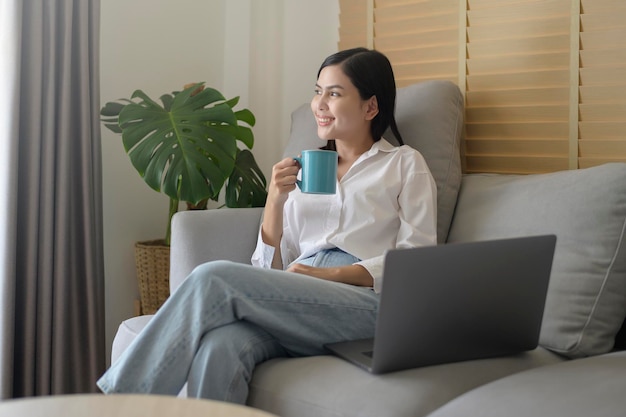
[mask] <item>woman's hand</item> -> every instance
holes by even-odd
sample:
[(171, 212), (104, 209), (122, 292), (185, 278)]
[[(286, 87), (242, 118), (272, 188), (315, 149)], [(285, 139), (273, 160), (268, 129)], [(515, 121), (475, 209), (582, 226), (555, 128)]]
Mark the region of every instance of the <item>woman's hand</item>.
[(293, 264), (286, 270), (289, 271), (306, 275), (321, 279), (359, 286), (369, 287), (373, 287), (373, 279), (369, 272), (362, 265), (351, 265), (326, 268), (314, 267), (302, 264)]
[(296, 188), (297, 175), (300, 168), (298, 163), (292, 158), (288, 157), (280, 161), (273, 166), (270, 182), (268, 189), (268, 194), (267, 201), (273, 204), (277, 204), (281, 206), (286, 202), (289, 193)]

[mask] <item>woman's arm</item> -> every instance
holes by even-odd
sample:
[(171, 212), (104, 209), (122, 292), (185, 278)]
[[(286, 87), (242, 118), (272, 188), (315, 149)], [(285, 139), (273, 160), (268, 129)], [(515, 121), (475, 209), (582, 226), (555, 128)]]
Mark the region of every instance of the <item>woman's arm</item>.
[(283, 269), (280, 246), (283, 230), (283, 209), (289, 193), (295, 189), (299, 167), (296, 161), (292, 158), (285, 158), (273, 166), (271, 180), (268, 189), (268, 195), (264, 212), (264, 216), (261, 231), (263, 242), (275, 248), (274, 256), (272, 262), (272, 268), (279, 269)]
[(283, 219), (283, 209), (282, 205), (267, 203), (264, 210), (264, 215), (261, 232), (263, 242), (275, 248), (274, 255), (272, 261), (272, 268), (277, 269), (282, 269), (282, 256), (280, 246), (280, 242), (282, 237)]
[(354, 264), (344, 266), (324, 268), (316, 267), (300, 264), (295, 264), (288, 268), (288, 272), (294, 272), (303, 274), (318, 278), (357, 286), (372, 287), (374, 283), (373, 278), (367, 270), (363, 266)]

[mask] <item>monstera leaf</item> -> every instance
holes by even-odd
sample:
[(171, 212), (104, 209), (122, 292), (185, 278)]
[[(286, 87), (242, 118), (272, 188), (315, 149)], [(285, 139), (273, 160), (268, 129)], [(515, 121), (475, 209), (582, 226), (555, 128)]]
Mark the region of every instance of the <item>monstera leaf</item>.
[(235, 168), (229, 178), (226, 190), (226, 205), (229, 207), (261, 207), (265, 205), (266, 195), (266, 181), (252, 154), (249, 150), (242, 150), (238, 152), (235, 164)]
[(107, 103), (101, 112), (105, 126), (116, 133), (121, 133), (124, 147), (133, 165), (144, 180), (152, 189), (162, 192), (173, 199), (195, 204), (206, 198), (217, 200), (225, 183), (235, 170), (240, 173), (237, 177), (238, 186), (232, 188), (246, 192), (253, 191), (253, 197), (229, 198), (226, 205), (265, 202), (265, 179), (251, 156), (243, 159), (237, 167), (237, 157), (240, 152), (236, 142), (240, 142), (251, 149), (254, 141), (251, 129), (240, 122), (253, 126), (255, 122), (253, 114), (246, 109), (234, 113), (233, 108), (238, 102), (238, 98), (227, 101), (218, 90), (210, 88), (202, 89), (202, 84), (195, 84), (181, 91), (160, 96), (163, 106), (153, 100), (140, 90), (135, 91), (130, 99)]
[[(130, 98), (108, 103), (101, 109), (102, 122), (109, 130), (122, 135), (123, 145), (135, 169), (150, 187), (170, 197), (170, 220), (180, 200), (194, 205), (207, 199), (218, 200), (221, 191), (226, 184), (226, 206), (231, 207), (243, 207), (264, 206), (266, 197), (266, 181), (251, 152), (239, 149), (238, 142), (251, 149), (255, 143), (251, 128), (255, 123), (254, 115), (247, 109), (233, 111), (239, 99), (226, 100), (220, 92), (211, 88), (204, 88), (203, 82), (189, 86), (182, 91), (160, 96), (162, 105), (153, 100), (140, 90), (136, 90)], [(165, 242), (169, 242), (169, 225)]]

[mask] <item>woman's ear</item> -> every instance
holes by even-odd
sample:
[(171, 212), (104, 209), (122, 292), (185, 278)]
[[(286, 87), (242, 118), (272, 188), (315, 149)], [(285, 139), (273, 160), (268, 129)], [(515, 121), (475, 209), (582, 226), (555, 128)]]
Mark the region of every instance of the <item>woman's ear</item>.
[(376, 96), (372, 96), (367, 100), (366, 105), (366, 120), (370, 120), (374, 119), (379, 112), (378, 104)]

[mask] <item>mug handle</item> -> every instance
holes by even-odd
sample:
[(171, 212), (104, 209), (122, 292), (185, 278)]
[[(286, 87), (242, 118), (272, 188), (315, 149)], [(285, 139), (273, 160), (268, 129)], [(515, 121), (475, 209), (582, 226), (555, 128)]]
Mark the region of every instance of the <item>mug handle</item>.
[[(302, 162), (301, 157), (293, 157), (293, 158), (300, 166), (301, 169), (302, 167)], [(296, 182), (297, 186), (301, 189), (302, 189), (302, 181), (297, 179)]]

